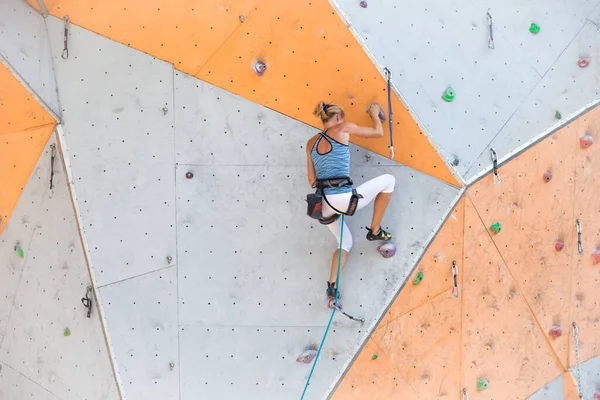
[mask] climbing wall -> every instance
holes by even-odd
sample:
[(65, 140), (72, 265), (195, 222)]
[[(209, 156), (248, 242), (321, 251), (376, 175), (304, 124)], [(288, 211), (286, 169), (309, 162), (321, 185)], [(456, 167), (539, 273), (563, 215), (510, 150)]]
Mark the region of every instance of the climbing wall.
[(41, 152), (53, 128), (55, 121), (32, 96), (5, 65), (5, 60), (0, 53), (0, 86), (2, 90), (0, 94), (0, 139), (2, 143), (0, 150), (0, 175), (4, 178), (0, 190), (0, 235), (4, 229), (6, 225)]
[(89, 320), (80, 299), (85, 296), (90, 279), (59, 151), (52, 163), (52, 154), (57, 145), (53, 135), (45, 147), (11, 220), (0, 239), (0, 257), (3, 261), (0, 276), (2, 298), (0, 300), (0, 395), (1, 399), (22, 399), (27, 398), (61, 400), (76, 399), (101, 400), (116, 400), (114, 378), (101, 323), (94, 303)]
[(43, 17), (22, 0), (3, 0), (0, 5), (0, 57), (3, 58), (2, 63), (9, 64), (21, 79), (22, 83), (31, 89), (31, 93), (47, 110), (55, 115), (60, 115), (60, 110), (46, 27)]
[[(468, 181), (491, 167), (490, 147), (494, 147), (501, 158), (559, 122), (554, 118), (557, 110), (566, 118), (599, 96), (598, 71), (600, 60), (596, 44), (600, 39), (600, 29), (592, 22), (597, 12), (592, 13), (600, 1), (536, 1), (525, 3), (518, 1), (503, 2), (501, 6), (490, 1), (476, 2), (457, 0), (443, 4), (433, 1), (426, 1), (402, 6), (381, 0), (358, 1), (350, 0), (334, 0), (336, 5), (373, 55), (379, 65), (388, 67), (393, 73), (394, 83), (444, 156), (453, 163), (458, 173)], [(488, 10), (493, 18), (494, 49), (488, 47), (489, 37)], [(448, 87), (454, 90), (454, 99), (448, 103), (442, 97)], [(578, 68), (578, 60), (586, 58), (592, 61), (587, 68)], [(529, 31), (532, 22), (542, 28), (537, 35)]]
[[(499, 168), (500, 183), (494, 183), (493, 174), (489, 174), (467, 190), (464, 199), (464, 233), (460, 206), (449, 218), (408, 281), (417, 281), (404, 287), (371, 337), (354, 361), (332, 397), (336, 399), (402, 397), (415, 398), (430, 390), (437, 391), (424, 397), (459, 399), (464, 388), (470, 396), (485, 399), (505, 398), (518, 399), (530, 398), (577, 399), (578, 375), (582, 376), (581, 389), (586, 400), (600, 390), (597, 384), (598, 331), (597, 290), (599, 254), (596, 214), (600, 208), (595, 199), (600, 188), (597, 181), (595, 161), (599, 157), (597, 144), (600, 107), (595, 107)], [(460, 300), (450, 306), (453, 299), (447, 290), (452, 286), (449, 263), (457, 259)], [(583, 225), (579, 248), (576, 219)], [(462, 342), (462, 349), (456, 350), (458, 345), (442, 347), (453, 340)], [(447, 365), (461, 365), (462, 375), (450, 375), (458, 370)], [(572, 327), (573, 320), (578, 328), (575, 338)], [(578, 374), (577, 359), (583, 364)]]
[[(306, 123), (316, 126), (319, 122), (310, 114), (318, 101), (335, 101), (345, 108), (349, 119), (360, 124), (371, 124), (365, 110), (371, 102), (387, 103), (386, 83), (381, 70), (377, 68), (327, 0), (298, 1), (291, 5), (277, 0), (248, 0), (235, 2), (215, 0), (199, 4), (190, 0), (176, 3), (159, 0), (142, 2), (133, 0), (117, 3), (88, 0), (84, 1), (57, 0), (46, 3), (50, 13), (60, 18), (68, 15), (72, 23), (80, 26), (169, 62), (177, 69)], [(393, 95), (395, 160), (406, 165), (458, 186), (458, 181), (398, 97)], [(378, 141), (357, 139), (355, 143), (388, 157), (389, 140)], [(258, 77), (253, 68), (258, 60), (267, 66), (263, 76)], [(57, 40), (62, 37), (62, 33), (53, 34)], [(390, 133), (385, 123), (386, 138)]]

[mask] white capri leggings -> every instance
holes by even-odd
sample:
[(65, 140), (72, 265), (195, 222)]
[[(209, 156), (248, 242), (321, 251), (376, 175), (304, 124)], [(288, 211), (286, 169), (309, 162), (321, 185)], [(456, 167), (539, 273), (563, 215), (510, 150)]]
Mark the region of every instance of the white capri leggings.
[[(357, 211), (363, 208), (371, 202), (380, 192), (389, 193), (393, 192), (395, 185), (395, 176), (388, 174), (383, 174), (362, 184), (356, 188), (357, 192), (364, 197), (358, 200)], [(352, 193), (348, 192), (349, 193), (326, 195), (327, 200), (332, 206), (341, 211), (347, 211)], [(347, 224), (344, 222), (342, 245), (342, 249), (349, 252), (353, 245), (353, 241), (352, 236)], [(335, 237), (339, 246), (340, 239), (341, 217), (327, 226)], [(328, 217), (337, 213), (323, 200), (323, 217)]]

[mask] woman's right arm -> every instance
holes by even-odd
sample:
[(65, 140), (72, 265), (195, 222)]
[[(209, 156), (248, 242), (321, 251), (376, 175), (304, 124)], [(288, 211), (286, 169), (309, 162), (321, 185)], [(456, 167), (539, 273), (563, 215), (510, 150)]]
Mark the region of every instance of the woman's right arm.
[(361, 137), (383, 137), (383, 129), (382, 124), (379, 118), (379, 112), (382, 111), (379, 105), (371, 105), (367, 111), (372, 120), (372, 127), (357, 126), (357, 125), (349, 122), (345, 123), (344, 131), (350, 135)]

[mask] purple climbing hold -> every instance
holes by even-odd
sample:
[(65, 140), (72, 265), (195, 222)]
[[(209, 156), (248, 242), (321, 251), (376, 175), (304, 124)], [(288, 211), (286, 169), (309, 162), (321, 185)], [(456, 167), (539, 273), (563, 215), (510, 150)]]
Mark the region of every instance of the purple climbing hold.
[(385, 258), (389, 258), (394, 256), (396, 252), (396, 245), (392, 242), (387, 242), (377, 247), (377, 249), (381, 255)]
[(185, 176), (186, 176), (187, 179), (192, 179), (194, 176), (195, 175), (191, 172), (187, 172)]
[(368, 5), (366, 1), (360, 1), (360, 7), (365, 8), (367, 8), (367, 4)]
[(254, 63), (253, 68), (255, 72), (258, 76), (262, 76), (265, 72), (267, 68), (265, 62), (259, 60)]
[(545, 172), (543, 176), (544, 182), (549, 182), (552, 178), (552, 173), (550, 172)]
[(298, 362), (307, 364), (312, 362), (316, 356), (318, 351), (311, 349), (305, 351), (298, 357), (296, 361)]

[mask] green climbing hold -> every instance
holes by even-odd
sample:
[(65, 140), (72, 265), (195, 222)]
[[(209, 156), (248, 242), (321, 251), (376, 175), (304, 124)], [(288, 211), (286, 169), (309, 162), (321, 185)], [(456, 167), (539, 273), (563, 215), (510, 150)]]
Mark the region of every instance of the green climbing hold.
[(501, 230), (501, 226), (500, 222), (496, 222), (490, 226), (490, 229), (496, 233), (497, 235)]
[(376, 353), (374, 353), (372, 357), (372, 360), (376, 360), (378, 358), (378, 354)]
[(24, 258), (24, 253), (23, 249), (19, 246), (15, 246), (14, 249), (16, 253), (17, 253), (20, 258)]
[(540, 26), (532, 22), (529, 29), (531, 33), (535, 34), (539, 33), (541, 29)]
[(420, 284), (422, 281), (424, 277), (424, 273), (421, 271), (419, 271), (417, 275), (415, 277), (413, 281), (413, 284), (416, 285)]
[(478, 391), (487, 389), (489, 385), (488, 381), (484, 378), (482, 378), (477, 381), (476, 387)]
[(64, 336), (68, 337), (69, 336), (71, 335), (71, 332), (69, 328), (66, 328), (64, 332)]
[(450, 87), (448, 87), (442, 96), (443, 99), (448, 102), (452, 102), (455, 98), (455, 91)]
[(562, 119), (562, 114), (558, 111), (556, 111), (555, 116), (555, 118), (559, 120)]

